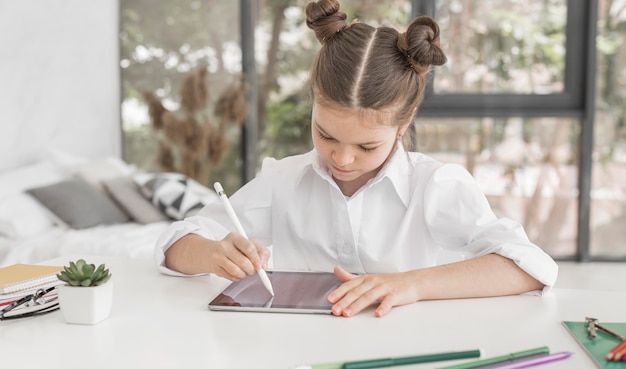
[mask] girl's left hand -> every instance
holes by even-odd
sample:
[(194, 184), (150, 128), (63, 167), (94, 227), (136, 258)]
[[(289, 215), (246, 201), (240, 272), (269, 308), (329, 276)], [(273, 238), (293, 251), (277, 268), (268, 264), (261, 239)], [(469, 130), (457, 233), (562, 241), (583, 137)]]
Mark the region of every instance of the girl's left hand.
[(375, 312), (376, 317), (382, 317), (395, 306), (410, 304), (419, 300), (418, 289), (414, 274), (410, 272), (402, 273), (362, 275), (355, 275), (347, 272), (340, 266), (334, 267), (334, 273), (343, 284), (328, 295), (328, 300), (332, 305), (332, 315), (348, 317), (355, 315), (375, 302), (380, 303)]

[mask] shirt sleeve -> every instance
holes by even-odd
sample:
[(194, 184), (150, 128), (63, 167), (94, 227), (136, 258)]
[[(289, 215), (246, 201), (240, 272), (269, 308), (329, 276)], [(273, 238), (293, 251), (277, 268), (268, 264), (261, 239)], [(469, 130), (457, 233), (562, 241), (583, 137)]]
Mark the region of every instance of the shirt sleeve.
[(470, 258), (495, 253), (512, 260), (524, 271), (545, 285), (544, 292), (550, 289), (557, 280), (558, 266), (550, 256), (529, 240), (521, 224), (508, 218), (497, 218), (490, 206), (484, 194), (474, 179), (463, 167), (453, 164), (446, 164), (435, 170), (425, 188), (424, 201), (425, 220), (433, 238), (442, 248), (459, 252), (466, 258)]
[[(249, 238), (253, 238), (266, 246), (271, 245), (271, 189), (275, 159), (264, 159), (263, 168), (260, 174), (241, 188), (229, 198), (230, 202)], [(157, 268), (161, 273), (176, 276), (190, 276), (168, 268), (165, 264), (165, 253), (176, 241), (189, 234), (195, 234), (208, 239), (221, 240), (230, 232), (235, 232), (236, 230), (224, 208), (221, 200), (216, 200), (203, 208), (197, 215), (172, 223), (159, 238), (155, 246), (155, 260)]]
[(171, 224), (159, 238), (155, 247), (155, 260), (158, 270), (164, 274), (176, 276), (191, 276), (169, 269), (165, 264), (165, 253), (176, 241), (189, 234), (195, 234), (208, 239), (222, 239), (229, 231), (215, 222), (199, 214)]

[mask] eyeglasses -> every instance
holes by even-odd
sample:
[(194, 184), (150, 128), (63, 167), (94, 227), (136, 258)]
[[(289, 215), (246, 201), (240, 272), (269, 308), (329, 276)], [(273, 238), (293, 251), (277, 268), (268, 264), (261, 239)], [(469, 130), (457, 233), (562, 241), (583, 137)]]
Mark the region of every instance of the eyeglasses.
[(0, 310), (0, 321), (17, 319), (47, 314), (59, 309), (58, 298), (56, 291), (56, 286), (44, 289), (39, 289), (34, 293), (20, 298), (4, 308)]

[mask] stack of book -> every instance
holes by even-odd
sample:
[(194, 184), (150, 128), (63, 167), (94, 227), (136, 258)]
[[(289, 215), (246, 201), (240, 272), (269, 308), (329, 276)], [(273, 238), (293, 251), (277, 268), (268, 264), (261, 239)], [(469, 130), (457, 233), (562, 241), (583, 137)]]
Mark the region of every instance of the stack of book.
[[(14, 303), (16, 301), (26, 296), (30, 296), (41, 290), (45, 290), (63, 284), (55, 275), (64, 269), (60, 266), (37, 265), (31, 264), (16, 264), (0, 268), (0, 311)], [(28, 304), (25, 304), (10, 313), (15, 314), (21, 310), (30, 308)], [(49, 293), (46, 297), (47, 301), (54, 297), (55, 293)]]

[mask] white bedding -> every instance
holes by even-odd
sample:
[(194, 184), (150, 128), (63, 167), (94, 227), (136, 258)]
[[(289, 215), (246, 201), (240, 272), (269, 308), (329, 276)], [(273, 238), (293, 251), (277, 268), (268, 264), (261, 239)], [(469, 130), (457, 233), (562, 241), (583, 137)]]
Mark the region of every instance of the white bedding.
[[(150, 200), (145, 199), (138, 186), (127, 193), (118, 192), (115, 200), (126, 213), (130, 206), (134, 212), (128, 213), (128, 218), (106, 223), (97, 222), (92, 225), (76, 226), (68, 223), (33, 195), (29, 190), (40, 186), (54, 186), (69, 178), (81, 178), (113, 199), (113, 192), (108, 193), (104, 186), (110, 179), (125, 178), (145, 177), (147, 173), (139, 173), (118, 158), (107, 158), (96, 160), (72, 157), (56, 150), (45, 159), (22, 167), (0, 172), (0, 267), (18, 263), (36, 263), (61, 256), (76, 254), (86, 255), (91, 254), (117, 256), (139, 259), (152, 259), (157, 239), (176, 218), (171, 214), (185, 216), (182, 211), (184, 205), (188, 206), (205, 204), (218, 198), (214, 192), (206, 187), (190, 180), (181, 188), (179, 175), (165, 181), (161, 177), (161, 183), (174, 184), (179, 186), (159, 187), (157, 192), (161, 197), (153, 195)], [(81, 198), (75, 191), (68, 194), (55, 193), (51, 198), (61, 203), (76, 203), (75, 199)], [(85, 219), (89, 216), (103, 211), (103, 207), (75, 204), (70, 207), (72, 211), (80, 207), (88, 209), (74, 214), (84, 214)], [(164, 206), (163, 199), (179, 199), (177, 208), (173, 205)], [(148, 217), (149, 212), (158, 212), (160, 217)], [(177, 212), (165, 214), (163, 207)], [(152, 199), (156, 199), (160, 202), (152, 204)], [(91, 204), (80, 200), (80, 204)], [(146, 202), (143, 207), (137, 205)], [(159, 177), (165, 174), (154, 174)]]
[(18, 240), (0, 237), (0, 267), (18, 263), (34, 263), (64, 255), (78, 254), (85, 255), (103, 255), (120, 256), (141, 259), (148, 259), (153, 257), (154, 247), (157, 239), (171, 222), (165, 221), (143, 225), (136, 223), (126, 223), (94, 227), (80, 230), (66, 229), (55, 227), (35, 236)]

